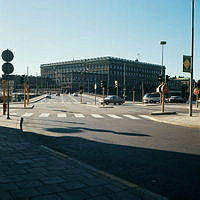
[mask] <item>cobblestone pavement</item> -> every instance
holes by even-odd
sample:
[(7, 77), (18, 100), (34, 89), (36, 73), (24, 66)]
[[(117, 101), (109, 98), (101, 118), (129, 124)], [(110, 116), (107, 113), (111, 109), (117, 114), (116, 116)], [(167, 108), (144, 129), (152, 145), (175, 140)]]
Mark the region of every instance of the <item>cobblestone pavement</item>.
[(137, 186), (109, 176), (100, 172), (66, 156), (60, 155), (58, 153), (49, 151), (47, 148), (27, 142), (23, 135), (18, 129), (12, 128), (0, 127), (0, 200), (59, 200), (64, 199), (71, 200), (82, 200), (86, 199), (93, 200), (106, 200), (110, 199), (115, 200), (137, 200), (165, 199), (165, 198), (142, 189)]

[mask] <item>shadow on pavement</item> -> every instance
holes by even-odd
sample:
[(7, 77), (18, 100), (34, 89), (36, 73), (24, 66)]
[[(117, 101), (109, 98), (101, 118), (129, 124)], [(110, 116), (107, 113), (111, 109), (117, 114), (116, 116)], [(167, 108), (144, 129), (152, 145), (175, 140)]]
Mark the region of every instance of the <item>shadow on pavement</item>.
[[(200, 155), (195, 155), (175, 152), (158, 150), (145, 148), (133, 147), (126, 146), (93, 141), (78, 137), (67, 136), (59, 137), (51, 137), (29, 132), (24, 132), (24, 137), (32, 142), (45, 145), (60, 152), (67, 154), (71, 157), (81, 161), (101, 170), (122, 178), (149, 190), (167, 197), (171, 200), (175, 200), (179, 199), (184, 200), (196, 200), (200, 196), (200, 192), (199, 188), (200, 184)], [(69, 131), (85, 130), (92, 131), (97, 131), (99, 130), (79, 127), (74, 128)], [(63, 129), (49, 129), (49, 131), (60, 131)]]
[[(13, 142), (23, 142), (28, 141), (40, 145), (42, 144), (61, 152), (68, 154), (69, 156), (88, 164), (92, 166), (105, 171), (118, 177), (120, 177), (149, 190), (167, 197), (171, 200), (196, 200), (200, 197), (200, 192), (199, 188), (200, 184), (200, 155), (195, 155), (175, 152), (158, 150), (145, 148), (132, 147), (93, 141), (78, 137), (67, 136), (61, 137), (56, 137), (46, 136), (33, 132), (26, 132), (22, 133), (18, 130), (13, 128), (8, 128), (0, 126), (0, 152), (2, 156), (7, 150), (8, 152)], [(23, 143), (19, 143), (18, 148), (23, 148)]]
[(121, 132), (114, 131), (110, 130), (100, 129), (87, 128), (83, 127), (68, 127), (66, 128), (46, 128), (45, 130), (58, 133), (76, 133), (85, 131), (96, 132), (94, 133), (98, 132), (109, 133), (121, 135), (134, 136), (144, 136), (151, 137), (150, 135), (144, 134), (133, 133)]

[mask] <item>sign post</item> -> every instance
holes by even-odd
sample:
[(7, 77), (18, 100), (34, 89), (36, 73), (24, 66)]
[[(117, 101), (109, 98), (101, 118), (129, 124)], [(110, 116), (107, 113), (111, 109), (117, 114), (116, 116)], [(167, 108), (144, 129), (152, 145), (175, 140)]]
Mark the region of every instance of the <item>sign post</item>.
[(191, 74), (190, 81), (190, 89), (189, 104), (189, 115), (192, 116), (192, 102), (193, 98), (191, 97), (193, 97), (192, 88), (193, 77), (192, 62), (192, 56), (183, 55), (183, 72), (189, 73)]
[(10, 93), (9, 86), (9, 74), (11, 74), (14, 70), (14, 69), (13, 65), (9, 62), (12, 61), (14, 57), (13, 53), (10, 50), (6, 49), (8, 50), (4, 50), (2, 53), (2, 58), (5, 62), (6, 61), (2, 66), (2, 70), (4, 73), (6, 77), (7, 85), (7, 107), (8, 105), (7, 110), (7, 119), (10, 119), (9, 110)]

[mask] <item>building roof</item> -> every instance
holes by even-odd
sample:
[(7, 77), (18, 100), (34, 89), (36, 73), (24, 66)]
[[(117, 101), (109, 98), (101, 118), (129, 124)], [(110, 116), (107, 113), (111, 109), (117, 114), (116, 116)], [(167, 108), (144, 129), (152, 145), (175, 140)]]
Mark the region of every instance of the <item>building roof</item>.
[(68, 61), (62, 62), (58, 62), (45, 64), (41, 64), (41, 67), (46, 67), (57, 66), (69, 64), (75, 64), (84, 62), (101, 61), (119, 61), (129, 63), (135, 63), (148, 65), (153, 66), (161, 67), (161, 65), (148, 63), (137, 61), (139, 60), (133, 60), (120, 58), (109, 56), (105, 56), (107, 57), (101, 57), (93, 58), (83, 59)]

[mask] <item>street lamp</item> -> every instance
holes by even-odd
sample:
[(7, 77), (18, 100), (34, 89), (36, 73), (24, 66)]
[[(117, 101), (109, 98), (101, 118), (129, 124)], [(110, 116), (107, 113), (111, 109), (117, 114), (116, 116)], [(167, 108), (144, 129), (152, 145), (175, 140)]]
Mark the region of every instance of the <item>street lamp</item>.
[[(164, 44), (165, 46), (167, 42), (165, 41), (161, 41), (160, 44), (162, 47), (162, 61), (161, 72), (162, 78), (163, 80), (163, 74), (164, 76), (163, 71), (164, 71), (163, 68), (163, 54)], [(165, 79), (164, 77), (164, 81), (165, 83)]]

